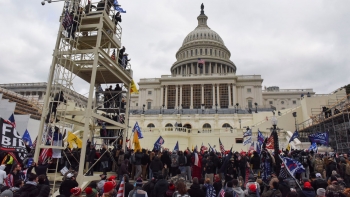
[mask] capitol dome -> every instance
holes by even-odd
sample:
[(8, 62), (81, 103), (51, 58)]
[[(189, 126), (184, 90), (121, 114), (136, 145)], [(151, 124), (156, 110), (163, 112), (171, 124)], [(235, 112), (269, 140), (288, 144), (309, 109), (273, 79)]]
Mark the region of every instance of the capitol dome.
[[(177, 51), (176, 56), (177, 61), (173, 65), (171, 68), (172, 75), (183, 75), (187, 76), (219, 74), (236, 73), (236, 66), (230, 59), (231, 54), (225, 45), (223, 40), (220, 35), (211, 29), (207, 24), (208, 17), (204, 13), (204, 6), (202, 3), (201, 9), (201, 13), (197, 18), (198, 22), (198, 26), (191, 32), (186, 36), (179, 50)], [(204, 64), (198, 64), (198, 60), (204, 61)]]

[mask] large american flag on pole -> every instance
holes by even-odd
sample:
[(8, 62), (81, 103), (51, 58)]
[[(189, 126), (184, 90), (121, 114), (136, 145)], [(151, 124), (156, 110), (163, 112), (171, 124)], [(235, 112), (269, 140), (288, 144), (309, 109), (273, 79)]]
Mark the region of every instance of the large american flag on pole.
[(221, 151), (223, 155), (225, 154), (225, 150), (223, 145), (219, 137), (220, 152)]
[(67, 8), (65, 11), (64, 17), (62, 23), (63, 26), (66, 31), (73, 23), (73, 18), (69, 13)]
[(124, 184), (125, 186), (124, 179), (120, 184), (119, 189), (117, 195), (117, 197), (124, 197)]

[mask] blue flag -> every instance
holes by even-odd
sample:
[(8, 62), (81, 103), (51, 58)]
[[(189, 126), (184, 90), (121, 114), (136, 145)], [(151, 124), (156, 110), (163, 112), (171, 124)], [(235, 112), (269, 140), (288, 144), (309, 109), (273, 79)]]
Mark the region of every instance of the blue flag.
[(244, 146), (248, 144), (252, 143), (252, 137), (250, 137), (246, 139), (243, 143)]
[(175, 151), (179, 151), (179, 147), (178, 140), (174, 148)]
[(305, 168), (304, 167), (300, 162), (290, 158), (286, 157), (282, 157), (283, 162), (293, 176), (296, 174), (294, 173), (300, 173), (305, 172)]
[(318, 148), (316, 143), (314, 141), (309, 148), (308, 150), (311, 151), (311, 150), (315, 152), (316, 154), (318, 149)]
[(243, 133), (243, 137), (252, 136), (252, 130), (251, 129), (247, 130), (247, 131)]
[(296, 130), (291, 137), (289, 141), (289, 143), (293, 141), (294, 139), (299, 138), (299, 134), (297, 130)]
[(115, 10), (121, 13), (126, 13), (125, 9), (124, 11), (123, 8), (121, 8), (117, 0), (114, 0), (114, 1), (113, 5)]
[(311, 143), (315, 143), (320, 144), (327, 146), (328, 146), (329, 142), (329, 134), (327, 133), (314, 133), (316, 134), (312, 134), (308, 136)]
[(22, 139), (25, 143), (31, 147), (33, 145), (32, 142), (30, 135), (27, 129), (26, 130), (23, 135), (22, 138)]
[(138, 135), (138, 139), (142, 139), (143, 137), (143, 135), (140, 128), (138, 124), (138, 122), (136, 122), (132, 131), (134, 132), (137, 131)]
[(263, 135), (261, 131), (258, 129), (258, 137), (257, 135), (258, 138), (257, 139), (258, 143), (262, 145), (264, 141), (265, 140)]
[(162, 145), (163, 145), (165, 141), (164, 140), (161, 135), (156, 142), (154, 144), (154, 149), (156, 150), (160, 150)]

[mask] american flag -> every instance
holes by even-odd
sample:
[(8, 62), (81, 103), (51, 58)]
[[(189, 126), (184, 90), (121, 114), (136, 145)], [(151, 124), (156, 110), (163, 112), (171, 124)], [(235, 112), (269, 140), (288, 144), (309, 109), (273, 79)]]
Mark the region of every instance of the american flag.
[(287, 169), (286, 169), (284, 164), (282, 162), (280, 171), (279, 176), (280, 177), (285, 179), (288, 178), (288, 174)]
[(119, 189), (117, 195), (117, 197), (124, 197), (124, 182), (123, 180), (120, 184)]
[(12, 128), (16, 128), (15, 117), (14, 119), (14, 114), (12, 114), (9, 118), (8, 122), (9, 121), (8, 123), (14, 127)]
[(202, 68), (205, 63), (205, 60), (204, 60), (200, 58), (198, 58), (198, 62), (197, 62), (199, 67)]
[(114, 48), (112, 55), (111, 54), (111, 59), (116, 60), (115, 57), (115, 50)]
[(44, 163), (42, 164), (46, 163), (48, 159), (52, 157), (52, 150), (51, 148), (49, 149), (43, 149), (39, 157), (39, 163)]
[(62, 23), (63, 26), (66, 31), (73, 23), (73, 18), (69, 13), (67, 8), (65, 11), (64, 17)]
[(220, 152), (221, 151), (223, 155), (225, 154), (225, 150), (223, 145), (219, 137)]

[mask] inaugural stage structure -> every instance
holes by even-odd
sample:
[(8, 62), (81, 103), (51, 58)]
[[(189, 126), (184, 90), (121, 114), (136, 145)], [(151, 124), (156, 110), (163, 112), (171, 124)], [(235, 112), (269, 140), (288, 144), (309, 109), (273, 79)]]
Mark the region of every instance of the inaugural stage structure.
[[(132, 72), (130, 64), (121, 66), (118, 62), (119, 47), (121, 48), (122, 27), (115, 22), (115, 16), (117, 12), (108, 2), (96, 2), (85, 0), (79, 1), (65, 1), (62, 13), (60, 17), (60, 23), (49, 74), (37, 142), (35, 151), (34, 160), (38, 161), (42, 149), (52, 148), (53, 150), (64, 149), (62, 143), (58, 143), (53, 132), (59, 128), (61, 134), (65, 133), (64, 129), (67, 124), (71, 124), (78, 125), (84, 128), (83, 135), (83, 144), (80, 157), (78, 176), (78, 182), (82, 185), (85, 175), (84, 168), (86, 151), (86, 147), (88, 139), (99, 138), (99, 131), (102, 126), (97, 122), (105, 122), (107, 126), (103, 128), (123, 131), (113, 139), (117, 139), (123, 137), (123, 142), (125, 145), (128, 120), (128, 113), (129, 109), (127, 104), (122, 110), (118, 105), (112, 108), (105, 109), (103, 105), (103, 102), (109, 102), (105, 98), (102, 103), (99, 98), (103, 95), (110, 94), (109, 100), (113, 100), (122, 94), (129, 100), (132, 77)], [(73, 101), (66, 100), (72, 92), (81, 91), (81, 89), (87, 89), (88, 91), (86, 108), (76, 107)], [(103, 86), (107, 87), (112, 84), (121, 84), (123, 88), (122, 91), (111, 91), (105, 92)], [(115, 117), (125, 113), (125, 124), (106, 117), (113, 114)], [(76, 82), (84, 80), (86, 82)]]

